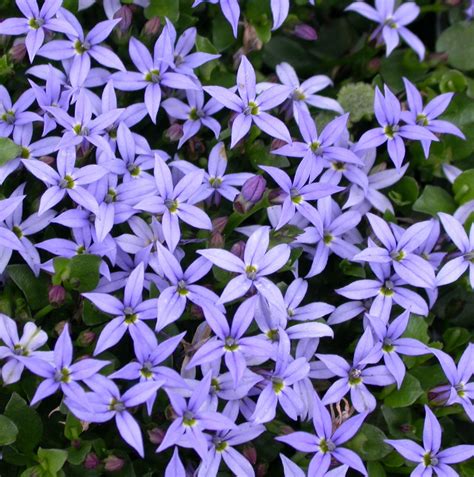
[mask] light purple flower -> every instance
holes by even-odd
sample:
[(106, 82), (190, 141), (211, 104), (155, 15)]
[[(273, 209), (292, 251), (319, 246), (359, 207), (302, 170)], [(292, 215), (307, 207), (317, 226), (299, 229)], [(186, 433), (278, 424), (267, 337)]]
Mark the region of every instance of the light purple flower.
[(52, 363), (36, 357), (21, 358), (24, 364), (30, 371), (44, 379), (38, 387), (30, 403), (31, 406), (53, 394), (59, 389), (67, 396), (80, 394), (82, 389), (78, 382), (89, 379), (95, 375), (104, 367), (111, 362), (92, 359), (83, 359), (73, 364), (73, 347), (69, 332), (68, 324), (66, 324), (55, 345), (53, 354), (54, 358)]
[(461, 253), (457, 257), (452, 259), (445, 264), (438, 273), (436, 279), (437, 285), (445, 285), (456, 281), (465, 271), (469, 269), (469, 278), (471, 286), (474, 287), (474, 226), (471, 225), (469, 237), (461, 223), (456, 219), (448, 214), (440, 212), (439, 216), (445, 230), (452, 241)]
[(438, 138), (426, 128), (417, 124), (410, 124), (400, 125), (400, 121), (403, 120), (400, 102), (385, 84), (384, 89), (384, 96), (377, 86), (375, 92), (374, 109), (376, 118), (380, 126), (364, 133), (355, 146), (356, 151), (374, 148), (386, 143), (389, 156), (393, 162), (397, 169), (401, 169), (406, 151), (403, 139), (425, 141), (438, 141)]
[(82, 293), (84, 297), (89, 300), (98, 308), (102, 311), (108, 314), (114, 315), (114, 318), (105, 326), (100, 335), (93, 354), (97, 355), (118, 343), (128, 330), (134, 342), (148, 341), (149, 339), (152, 344), (155, 337), (153, 331), (145, 324), (143, 320), (150, 320), (156, 318), (156, 313), (157, 299), (142, 300), (142, 296), (144, 279), (144, 269), (143, 264), (139, 264), (130, 275), (126, 283), (124, 291), (124, 297), (122, 301), (110, 294), (92, 292), (88, 293)]
[(58, 152), (57, 159), (57, 171), (40, 160), (35, 160), (23, 159), (22, 162), (28, 171), (45, 184), (48, 188), (41, 197), (38, 214), (41, 215), (61, 201), (66, 194), (75, 202), (94, 213), (98, 212), (98, 205), (95, 199), (83, 186), (98, 180), (106, 174), (107, 170), (97, 165), (90, 165), (79, 168), (75, 168), (76, 154), (74, 148), (65, 148)]
[(14, 320), (0, 312), (0, 337), (3, 344), (0, 348), (0, 359), (6, 360), (2, 367), (1, 373), (3, 383), (7, 385), (15, 383), (20, 380), (24, 367), (24, 358), (34, 357), (46, 361), (52, 361), (53, 357), (53, 353), (49, 351), (38, 351), (36, 350), (46, 344), (48, 338), (46, 332), (37, 327), (33, 322), (28, 322), (24, 325), (22, 337), (20, 339), (18, 334), (17, 325)]
[(351, 398), (352, 404), (358, 412), (373, 411), (376, 406), (376, 400), (365, 385), (385, 386), (393, 384), (395, 380), (388, 368), (384, 365), (372, 366), (367, 367), (367, 361), (376, 362), (376, 359), (368, 360), (368, 358), (373, 349), (374, 343), (373, 336), (370, 328), (366, 328), (355, 349), (352, 364), (350, 364), (343, 358), (337, 355), (329, 355), (317, 354), (316, 356), (325, 364), (327, 368), (339, 378), (327, 391), (323, 399), (323, 404), (329, 404), (339, 402), (349, 391)]
[(469, 382), (474, 372), (474, 343), (469, 343), (466, 348), (459, 361), (457, 366), (452, 358), (446, 352), (433, 348), (429, 349), (437, 358), (449, 383), (450, 384), (438, 386), (431, 391), (446, 397), (446, 405), (449, 406), (457, 403), (461, 405), (470, 419), (474, 422), (474, 407), (471, 401), (474, 397), (474, 382)]
[(246, 244), (243, 260), (230, 252), (220, 249), (198, 250), (199, 254), (205, 257), (215, 265), (226, 270), (236, 273), (237, 277), (231, 279), (224, 289), (218, 302), (220, 304), (232, 301), (245, 295), (251, 288), (255, 288), (257, 292), (276, 305), (281, 305), (282, 309), (285, 309), (281, 292), (266, 276), (276, 272), (286, 264), (290, 255), (290, 248), (285, 244), (280, 244), (268, 250), (270, 239), (268, 226), (261, 226), (249, 238)]
[(285, 124), (280, 120), (266, 112), (282, 103), (288, 97), (289, 87), (282, 85), (276, 85), (257, 95), (255, 70), (247, 58), (242, 56), (237, 75), (237, 85), (238, 95), (231, 90), (218, 86), (208, 86), (203, 88), (206, 92), (227, 108), (237, 113), (232, 123), (232, 133), (231, 148), (235, 146), (249, 131), (253, 124), (272, 137), (291, 143), (290, 134)]
[(44, 42), (45, 36), (45, 31), (58, 32), (75, 35), (75, 30), (67, 21), (56, 16), (62, 4), (62, 0), (46, 0), (40, 10), (37, 1), (33, 0), (16, 0), (16, 3), (25, 18), (8, 18), (0, 23), (0, 34), (7, 35), (22, 35), (26, 33), (25, 43), (28, 53), (30, 62), (32, 62), (38, 50)]
[(171, 172), (167, 164), (160, 157), (156, 156), (155, 161), (154, 175), (157, 192), (158, 193), (140, 201), (135, 205), (135, 209), (162, 215), (162, 224), (163, 234), (170, 251), (174, 251), (180, 240), (181, 233), (179, 224), (180, 220), (196, 228), (208, 230), (212, 229), (211, 221), (205, 212), (201, 209), (190, 203), (190, 200), (200, 188), (202, 184), (205, 173), (201, 170), (187, 174), (174, 186)]
[(369, 39), (376, 39), (378, 44), (386, 43), (386, 56), (389, 56), (398, 45), (400, 41), (400, 37), (414, 50), (422, 61), (425, 55), (425, 47), (418, 37), (405, 27), (414, 21), (419, 14), (420, 9), (415, 2), (406, 2), (401, 5), (395, 10), (395, 0), (375, 0), (375, 9), (362, 1), (358, 1), (353, 3), (346, 8), (347, 11), (353, 11), (379, 24)]
[(161, 103), (162, 91), (162, 87), (166, 87), (175, 89), (196, 90), (200, 89), (199, 83), (195, 80), (186, 75), (172, 71), (174, 63), (173, 50), (171, 39), (168, 28), (164, 28), (160, 36), (155, 43), (153, 57), (143, 43), (132, 37), (129, 43), (129, 53), (132, 61), (139, 72), (131, 72), (125, 71), (115, 73), (112, 77), (114, 87), (119, 90), (126, 91), (134, 91), (145, 89), (144, 101), (151, 120), (155, 123), (157, 114)]
[(368, 475), (367, 471), (360, 457), (354, 452), (342, 446), (346, 442), (352, 438), (359, 430), (364, 421), (368, 413), (362, 413), (348, 419), (334, 431), (331, 417), (328, 411), (315, 392), (313, 393), (314, 398), (313, 423), (315, 434), (300, 431), (275, 438), (279, 441), (289, 445), (299, 451), (306, 453), (314, 453), (309, 465), (308, 472), (308, 476), (315, 477), (330, 475), (326, 474), (331, 464), (332, 458), (343, 464), (344, 464), (366, 476)]
[(418, 464), (410, 475), (413, 477), (431, 477), (433, 474), (441, 476), (452, 476), (459, 475), (448, 465), (458, 463), (468, 460), (474, 456), (474, 445), (459, 445), (440, 451), (441, 445), (442, 429), (437, 419), (428, 406), (425, 405), (425, 418), (423, 432), (423, 446), (407, 439), (392, 440), (388, 439), (384, 441), (390, 445), (407, 460)]
[(81, 25), (72, 13), (62, 7), (59, 13), (59, 18), (71, 25), (74, 31), (69, 32), (65, 32), (69, 40), (54, 40), (47, 43), (39, 49), (38, 54), (49, 59), (65, 61), (69, 62), (71, 69), (69, 73), (71, 77), (75, 77), (78, 84), (82, 84), (89, 74), (91, 67), (91, 58), (95, 59), (97, 62), (103, 66), (124, 71), (125, 67), (119, 57), (110, 49), (101, 44), (110, 34), (120, 19), (108, 20), (97, 23), (85, 36)]

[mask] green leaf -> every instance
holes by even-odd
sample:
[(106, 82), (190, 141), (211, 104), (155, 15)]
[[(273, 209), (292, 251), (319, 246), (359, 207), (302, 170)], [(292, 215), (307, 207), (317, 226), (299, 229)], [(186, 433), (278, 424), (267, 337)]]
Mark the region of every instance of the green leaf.
[(7, 266), (7, 272), (9, 276), (18, 288), (22, 291), (26, 298), (29, 306), (33, 311), (43, 308), (49, 304), (48, 297), (48, 278), (46, 274), (42, 274), (38, 277), (36, 277), (27, 265), (19, 264), (16, 264)]
[(424, 393), (419, 381), (415, 377), (408, 373), (407, 373), (400, 389), (398, 390), (396, 389), (385, 398), (384, 403), (387, 406), (395, 408), (406, 407), (412, 404)]
[(0, 137), (0, 166), (1, 166), (14, 159), (18, 157), (21, 153), (21, 147), (16, 144), (8, 138), (4, 137)]
[(413, 177), (406, 176), (401, 179), (398, 183), (394, 185), (388, 194), (390, 198), (396, 205), (401, 206), (412, 204), (417, 200), (419, 193), (419, 189), (418, 185), (416, 181)]
[(452, 214), (456, 209), (456, 203), (449, 193), (440, 187), (436, 186), (427, 185), (420, 196), (413, 205), (413, 210), (419, 212), (425, 213), (429, 215), (436, 216), (438, 212), (444, 212)]
[(17, 427), (13, 421), (4, 415), (0, 415), (0, 446), (4, 446), (9, 445), (15, 442), (19, 431)]
[(381, 409), (389, 430), (391, 436), (397, 438), (411, 438), (415, 436), (415, 427), (411, 423), (411, 412), (410, 408), (393, 408), (382, 405)]
[(47, 449), (39, 448), (37, 453), (40, 464), (41, 467), (52, 475), (56, 475), (62, 468), (67, 459), (68, 453), (66, 450), (58, 449)]
[(443, 334), (444, 350), (449, 353), (456, 349), (465, 345), (470, 341), (471, 337), (471, 333), (467, 329), (459, 327), (453, 327), (455, 328), (450, 328)]
[(380, 462), (372, 461), (368, 463), (367, 468), (369, 476), (370, 477), (386, 477), (386, 473), (383, 466)]
[(218, 51), (222, 51), (234, 44), (234, 40), (235, 41), (231, 27), (227, 21), (222, 15), (218, 15), (213, 19), (212, 26), (212, 44), (216, 47)]
[(87, 455), (90, 451), (92, 447), (91, 443), (83, 441), (81, 442), (79, 447), (72, 447), (74, 446), (69, 447), (67, 451), (68, 455), (67, 459), (70, 464), (75, 465), (80, 465), (85, 459)]
[(452, 66), (461, 70), (466, 71), (474, 70), (474, 24), (469, 22), (461, 22), (453, 25), (446, 29), (439, 37), (436, 44), (436, 52), (446, 52), (448, 56), (448, 63)]
[(95, 289), (99, 281), (99, 267), (102, 259), (99, 256), (87, 254), (75, 255), (72, 259), (67, 259), (59, 257), (53, 260), (53, 264), (55, 272), (53, 279), (53, 284), (63, 284), (67, 287), (82, 293)]
[(145, 10), (145, 17), (148, 19), (155, 17), (160, 17), (162, 18), (167, 17), (171, 22), (175, 22), (179, 19), (180, 9), (180, 0), (151, 0), (150, 4)]
[(364, 423), (361, 428), (354, 438), (353, 438), (344, 445), (356, 452), (363, 460), (370, 461), (376, 461), (382, 459), (391, 452), (392, 448), (385, 443), (386, 435), (377, 427), (373, 425)]
[(15, 423), (19, 432), (16, 441), (16, 447), (24, 452), (30, 452), (37, 446), (41, 439), (43, 432), (43, 426), (42, 421), (37, 411), (29, 406), (23, 398), (16, 393), (13, 393), (5, 408), (5, 415)]
[(338, 93), (337, 99), (345, 111), (350, 113), (350, 121), (357, 122), (363, 119), (370, 120), (374, 114), (373, 106), (374, 98), (374, 90), (371, 85), (361, 82), (353, 83), (343, 86)]
[(430, 338), (428, 332), (428, 323), (424, 317), (415, 314), (411, 314), (408, 323), (407, 327), (403, 335), (404, 339), (406, 337), (415, 339), (427, 344)]
[(64, 431), (64, 434), (67, 439), (72, 440), (78, 439), (83, 430), (82, 424), (79, 419), (78, 419), (69, 412), (67, 415), (66, 420)]
[(463, 204), (469, 201), (474, 199), (474, 169), (470, 169), (461, 173), (455, 180), (453, 184), (454, 200), (459, 204)]

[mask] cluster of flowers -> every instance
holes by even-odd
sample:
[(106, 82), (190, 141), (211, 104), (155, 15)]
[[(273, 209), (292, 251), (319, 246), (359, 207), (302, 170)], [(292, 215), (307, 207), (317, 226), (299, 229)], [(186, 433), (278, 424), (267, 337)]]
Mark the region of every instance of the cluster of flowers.
[[(217, 56), (193, 51), (197, 31), (190, 27), (179, 38), (173, 25), (167, 21), (151, 53), (138, 39), (130, 39), (129, 52), (134, 68), (128, 71), (119, 57), (103, 44), (120, 19), (105, 20), (85, 34), (75, 16), (61, 7), (61, 0), (47, 0), (40, 9), (34, 0), (16, 0), (25, 18), (4, 20), (0, 28), (2, 34), (25, 35), (30, 61), (40, 57), (56, 61), (56, 66), (40, 63), (28, 69), (30, 87), (13, 103), (7, 90), (0, 85), (0, 134), (21, 146), (21, 155), (0, 167), (0, 183), (19, 170), (45, 185), (35, 213), (23, 219), (24, 183), (0, 203), (0, 271), (4, 271), (16, 251), (37, 275), (42, 271), (54, 273), (53, 261), (42, 254), (68, 258), (85, 253), (101, 256), (99, 287), (82, 296), (111, 317), (97, 339), (94, 357), (117, 345), (129, 332), (137, 359), (107, 376), (99, 373), (109, 362), (88, 357), (75, 362), (68, 325), (63, 330), (52, 351), (41, 351), (48, 338), (34, 323), (26, 323), (20, 339), (15, 321), (0, 315), (2, 378), (5, 384), (17, 383), (25, 367), (43, 379), (31, 401), (33, 405), (60, 390), (71, 413), (86, 422), (99, 423), (114, 419), (123, 439), (144, 456), (142, 433), (131, 411), (143, 403), (151, 414), (158, 391), (166, 394), (173, 410), (172, 422), (156, 451), (174, 448), (165, 476), (186, 476), (177, 448), (193, 448), (202, 459), (196, 475), (216, 476), (222, 460), (237, 476), (254, 476), (254, 469), (235, 447), (259, 437), (280, 410), (290, 421), (313, 420), (315, 433), (295, 432), (277, 439), (300, 451), (313, 454), (308, 476), (344, 476), (349, 467), (368, 475), (360, 456), (345, 447), (377, 405), (371, 386), (402, 385), (406, 371), (401, 356), (435, 355), (448, 380), (435, 389), (444, 405), (460, 404), (472, 421), (474, 345), (469, 344), (457, 366), (448, 354), (404, 335), (412, 312), (426, 317), (437, 298), (437, 287), (454, 282), (467, 270), (474, 287), (474, 226), (468, 237), (463, 226), (466, 208), (456, 216), (440, 213), (439, 218), (416, 223), (406, 228), (388, 222), (370, 211), (394, 211), (391, 202), (379, 191), (397, 182), (405, 174), (405, 141), (420, 141), (426, 156), (441, 133), (464, 136), (453, 124), (437, 119), (448, 106), (453, 95), (444, 93), (425, 105), (415, 86), (405, 79), (407, 110), (388, 87), (376, 90), (374, 107), (378, 126), (351, 142), (347, 116), (336, 101), (315, 94), (331, 83), (328, 77), (316, 76), (301, 83), (290, 64), (278, 65), (279, 83), (257, 83), (255, 71), (245, 56), (241, 58), (235, 87), (202, 86), (194, 70)], [(134, 126), (149, 119), (154, 123), (161, 107), (172, 121), (183, 122), (179, 148), (206, 127), (219, 139), (222, 124), (213, 117), (224, 109), (232, 112), (230, 149), (238, 146), (254, 126), (278, 143), (271, 153), (299, 160), (293, 177), (277, 167), (261, 165), (261, 174), (227, 173), (226, 145), (219, 141), (210, 152), (207, 169), (150, 147), (146, 138), (133, 131)], [(267, 210), (269, 225), (251, 225), (236, 229), (248, 240), (236, 242), (230, 251), (220, 248), (199, 248), (197, 258), (184, 270), (181, 261), (192, 259), (187, 244), (206, 244), (206, 237), (221, 237), (227, 220), (209, 218), (212, 205), (224, 200), (250, 207), (261, 200), (266, 188), (265, 173), (276, 185), (268, 195), (272, 204)], [(408, 440), (386, 441), (417, 466), (411, 475), (456, 475), (449, 465), (473, 457), (474, 445), (440, 450), (441, 427), (427, 406), (423, 447)], [(299, 274), (298, 260), (289, 259), (297, 248), (312, 262), (305, 279), (323, 273), (331, 255), (366, 266), (372, 278), (355, 281), (335, 291), (349, 301), (337, 307), (319, 301), (303, 305), (309, 285)], [(419, 12), (413, 3), (406, 3), (393, 14), (393, 1), (377, 1), (377, 12), (360, 1), (349, 7), (385, 25), (377, 30), (391, 52), (401, 35), (422, 56), (423, 50), (404, 26)], [(178, 321), (189, 304), (198, 305), (204, 316), (193, 337), (193, 353), (179, 372), (165, 365), (186, 334), (169, 337), (164, 330)], [(351, 359), (317, 352), (320, 340), (332, 338), (337, 324), (363, 316), (363, 331)], [(220, 294), (199, 283), (214, 267), (229, 272), (230, 279)], [(348, 396), (357, 415), (334, 422), (327, 408)], [(309, 111), (314, 106), (341, 114), (319, 133)], [(52, 223), (70, 230), (70, 239), (51, 238), (38, 243), (33, 237)], [(119, 107), (116, 91), (144, 91), (144, 101)], [(294, 279), (284, 293), (277, 284), (277, 273), (290, 263)], [(299, 130), (302, 140), (293, 140), (286, 124), (271, 113), (278, 107)], [(237, 29), (238, 1), (220, 1), (220, 6)], [(271, 1), (277, 28), (288, 11), (288, 1)], [(395, 168), (375, 163), (377, 148), (385, 144)], [(286, 476), (303, 476), (299, 467), (282, 454)], [(272, 244), (283, 229), (299, 230), (289, 243)], [(315, 383), (335, 379), (320, 399), (315, 390)], [(132, 233), (117, 235), (115, 225), (128, 224)], [(440, 247), (441, 225), (452, 242)], [(371, 229), (365, 234), (357, 229), (365, 217)], [(158, 298), (144, 298), (153, 286), (159, 290)], [(134, 384), (122, 392), (116, 382), (130, 381)], [(393, 317), (394, 304), (406, 311)], [(339, 464), (329, 471), (332, 459)]]

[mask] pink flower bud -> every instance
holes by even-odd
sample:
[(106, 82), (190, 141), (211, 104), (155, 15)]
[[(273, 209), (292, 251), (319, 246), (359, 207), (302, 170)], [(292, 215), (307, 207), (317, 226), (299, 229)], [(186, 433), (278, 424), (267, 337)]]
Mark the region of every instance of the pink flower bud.
[(50, 304), (57, 307), (61, 306), (64, 302), (66, 298), (66, 290), (60, 285), (53, 285), (49, 290), (48, 295), (48, 299)]
[(92, 452), (90, 452), (86, 457), (83, 464), (84, 468), (88, 470), (93, 470), (97, 468), (100, 464), (100, 460), (96, 454)]
[(159, 17), (154, 17), (147, 21), (144, 26), (142, 34), (150, 39), (153, 39), (158, 36), (158, 34), (160, 30), (161, 23)]
[(316, 30), (312, 27), (306, 24), (297, 24), (294, 28), (293, 33), (295, 36), (299, 38), (304, 40), (313, 41), (317, 39), (318, 37)]
[(157, 427), (150, 430), (148, 432), (148, 436), (151, 443), (155, 445), (160, 445), (163, 440), (165, 433), (165, 432), (161, 429)]
[(173, 142), (177, 142), (183, 135), (183, 130), (182, 125), (178, 123), (174, 123), (167, 129), (165, 133), (165, 137), (170, 141)]
[(125, 464), (124, 460), (116, 456), (112, 455), (111, 455), (104, 459), (104, 461), (105, 467), (104, 465), (105, 470), (111, 472), (115, 471), (119, 471), (123, 468)]
[(230, 251), (236, 256), (243, 260), (244, 256), (245, 248), (246, 244), (244, 243), (246, 242), (240, 241), (233, 245)]

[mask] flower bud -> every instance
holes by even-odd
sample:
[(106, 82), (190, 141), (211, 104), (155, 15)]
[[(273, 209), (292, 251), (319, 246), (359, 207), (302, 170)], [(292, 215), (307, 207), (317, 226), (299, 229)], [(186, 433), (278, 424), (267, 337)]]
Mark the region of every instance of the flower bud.
[(100, 460), (96, 454), (92, 452), (88, 453), (90, 454), (87, 454), (85, 459), (83, 465), (86, 470), (93, 470), (97, 468), (100, 464)]
[(153, 17), (145, 23), (144, 27), (142, 32), (143, 36), (148, 37), (148, 39), (152, 40), (156, 37), (158, 36), (161, 24), (159, 17)]
[(311, 41), (317, 40), (318, 36), (316, 30), (312, 27), (306, 24), (297, 24), (294, 28), (293, 33), (295, 36), (301, 39)]
[(64, 320), (59, 322), (55, 325), (54, 329), (57, 334), (60, 335), (64, 329), (64, 328), (68, 323), (68, 322)]
[(183, 135), (183, 129), (182, 125), (178, 123), (173, 123), (165, 132), (165, 136), (169, 141), (173, 142), (177, 142)]
[(245, 446), (242, 452), (243, 454), (249, 462), (253, 465), (255, 465), (257, 461), (257, 453), (256, 448), (252, 445), (250, 444)]
[(112, 455), (111, 455), (104, 459), (104, 461), (105, 467), (104, 465), (105, 470), (110, 472), (119, 471), (123, 468), (125, 464), (124, 460), (116, 456)]
[(148, 430), (148, 436), (151, 443), (155, 445), (160, 445), (163, 440), (165, 433), (162, 429), (161, 429), (157, 427), (150, 430)]
[(201, 307), (195, 304), (192, 304), (190, 310), (191, 316), (196, 319), (203, 319), (204, 317), (203, 311)]
[(224, 229), (226, 226), (228, 222), (228, 217), (218, 217), (212, 220), (213, 231), (216, 232), (223, 233)]
[(211, 233), (211, 237), (209, 243), (209, 247), (212, 248), (223, 248), (224, 246), (224, 238), (222, 234), (219, 232), (215, 231)]
[(21, 63), (24, 59), (27, 53), (26, 46), (23, 39), (16, 39), (12, 47), (9, 52), (11, 59), (14, 63)]
[(60, 285), (53, 285), (49, 290), (48, 295), (48, 299), (50, 304), (56, 307), (60, 307), (65, 302), (66, 296), (66, 292), (65, 288)]
[(231, 253), (243, 260), (244, 258), (245, 246), (246, 246), (245, 242), (241, 241), (239, 241), (234, 244), (231, 249)]
[(257, 465), (256, 472), (256, 477), (265, 477), (267, 474), (268, 476), (268, 467), (269, 467), (267, 463), (261, 463)]
[(271, 190), (268, 195), (269, 202), (273, 205), (280, 205), (283, 203), (286, 196), (284, 192), (280, 188), (276, 188), (276, 189)]
[(234, 203), (234, 210), (241, 214), (245, 214), (249, 212), (255, 204), (261, 200), (264, 194), (266, 186), (266, 180), (260, 175), (255, 175), (246, 181), (243, 185), (240, 194), (235, 198)]
[(88, 346), (93, 343), (96, 337), (96, 333), (90, 330), (85, 330), (80, 333), (80, 334), (78, 338), (77, 343), (79, 346)]
[(270, 146), (271, 150), (272, 151), (273, 151), (287, 145), (287, 142), (282, 140), (283, 139), (273, 139)]
[(247, 180), (243, 185), (241, 191), (241, 195), (245, 200), (254, 204), (261, 200), (265, 191), (266, 185), (266, 180), (260, 175), (255, 175)]
[(450, 385), (441, 385), (443, 386), (438, 386), (432, 389), (428, 393), (428, 399), (430, 404), (437, 406), (441, 406), (445, 405), (449, 398), (451, 389)]
[(123, 6), (114, 14), (114, 19), (120, 19), (119, 23), (116, 24), (115, 29), (122, 34), (127, 33), (131, 25), (133, 16), (132, 11), (129, 6), (125, 5), (121, 5)]
[(46, 164), (51, 166), (54, 164), (55, 160), (55, 158), (51, 156), (42, 156), (38, 159), (42, 162)]

